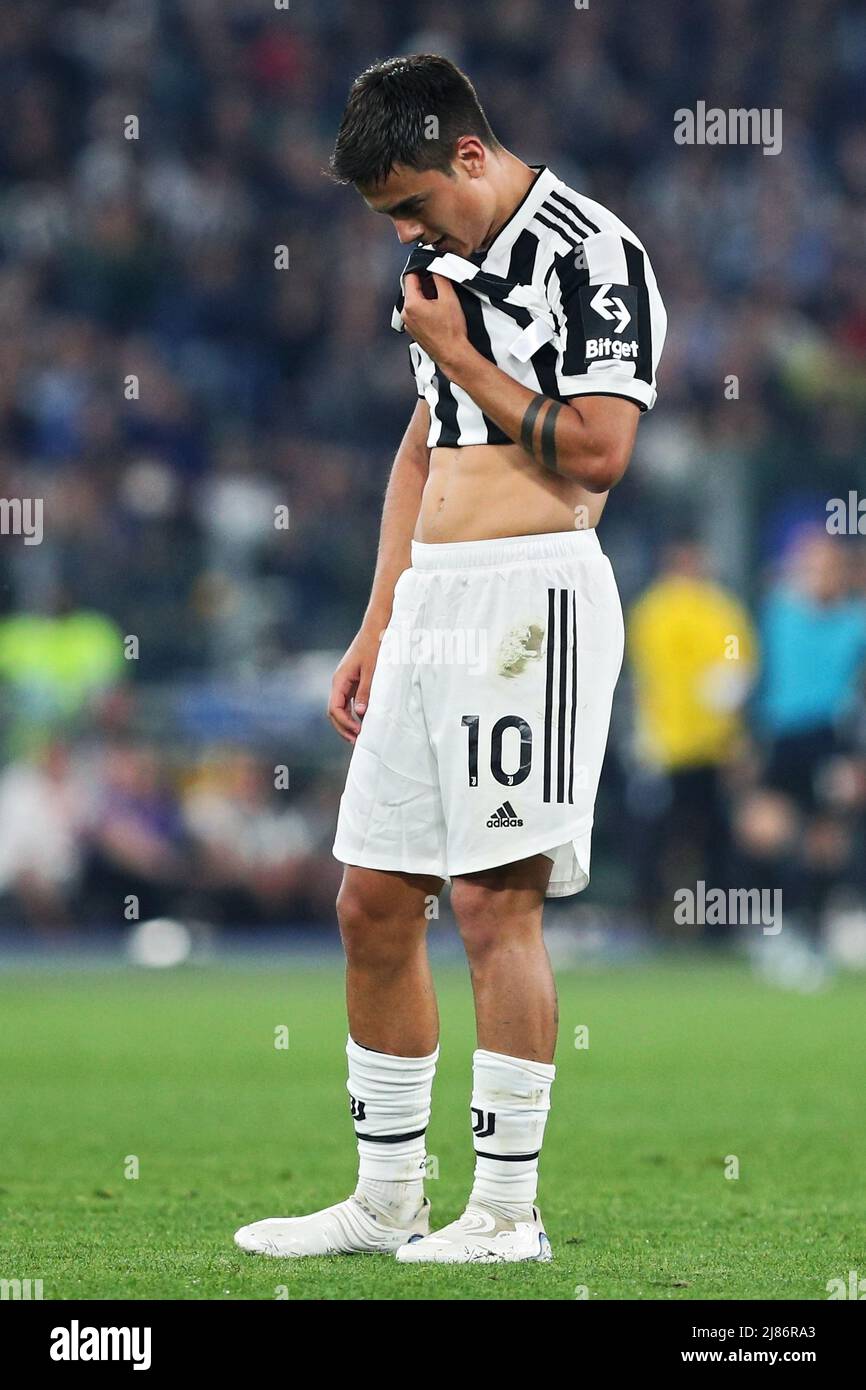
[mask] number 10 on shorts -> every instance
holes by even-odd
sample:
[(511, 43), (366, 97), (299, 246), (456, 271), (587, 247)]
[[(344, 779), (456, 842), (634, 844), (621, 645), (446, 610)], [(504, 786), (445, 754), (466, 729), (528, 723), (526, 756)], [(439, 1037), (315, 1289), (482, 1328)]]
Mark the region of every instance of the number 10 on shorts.
[[(490, 770), (496, 781), (505, 786), (514, 787), (524, 782), (530, 773), (532, 758), (532, 731), (524, 717), (513, 715), (504, 715), (493, 725), (490, 738)], [(468, 783), (470, 787), (478, 787), (478, 772), (480, 715), (463, 715), (460, 723), (468, 729)], [(504, 770), (502, 762), (502, 749), (504, 732), (509, 729), (516, 729), (519, 734), (519, 760), (517, 768), (509, 773)]]

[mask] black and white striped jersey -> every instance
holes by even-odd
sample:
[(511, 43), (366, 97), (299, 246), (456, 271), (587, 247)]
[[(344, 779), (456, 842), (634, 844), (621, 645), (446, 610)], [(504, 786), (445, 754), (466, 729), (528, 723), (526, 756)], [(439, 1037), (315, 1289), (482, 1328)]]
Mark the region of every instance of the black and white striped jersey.
[[(425, 269), (451, 278), (465, 313), (469, 338), (476, 350), (522, 384), (560, 402), (578, 395), (615, 395), (633, 400), (644, 412), (656, 401), (656, 372), (666, 332), (667, 317), (650, 262), (641, 243), (617, 217), (595, 201), (571, 189), (546, 166), (530, 166), (539, 170), (526, 195), (487, 248), (467, 258), (421, 245), (412, 252), (401, 275), (400, 290), (391, 325), (402, 332), (403, 284), (407, 271)], [(418, 394), (427, 401), (430, 412), (429, 447), (512, 442), (444, 372), (416, 342), (408, 345)]]

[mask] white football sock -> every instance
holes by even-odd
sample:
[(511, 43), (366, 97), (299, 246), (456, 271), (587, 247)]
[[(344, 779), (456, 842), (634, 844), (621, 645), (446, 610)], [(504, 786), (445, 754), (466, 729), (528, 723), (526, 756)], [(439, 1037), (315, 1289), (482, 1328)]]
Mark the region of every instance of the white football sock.
[(555, 1065), (515, 1057), (478, 1048), (473, 1055), (473, 1083), (472, 1106), (473, 1137), (476, 1156), (475, 1179), (469, 1205), (481, 1206), (506, 1219), (531, 1219), (531, 1208), (537, 1193), (539, 1155), (550, 1105), (550, 1089), (555, 1076)]
[(347, 1043), (349, 1077), (347, 1082), (358, 1145), (359, 1177), (355, 1195), (364, 1199), (367, 1205), (397, 1224), (414, 1216), (422, 1201), (426, 1162), (425, 1136), (430, 1114), (432, 1085), (440, 1047), (425, 1057), (403, 1057), (382, 1053), (355, 1043), (350, 1034)]

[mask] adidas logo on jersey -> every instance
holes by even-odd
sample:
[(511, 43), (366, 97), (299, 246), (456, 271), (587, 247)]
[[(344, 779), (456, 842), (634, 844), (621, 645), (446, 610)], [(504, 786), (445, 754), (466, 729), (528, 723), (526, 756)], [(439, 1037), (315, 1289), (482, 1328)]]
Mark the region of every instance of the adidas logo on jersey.
[(516, 813), (510, 802), (506, 801), (490, 817), (487, 822), (487, 826), (491, 828), (516, 827), (521, 827), (524, 823), (522, 819), (518, 818)]

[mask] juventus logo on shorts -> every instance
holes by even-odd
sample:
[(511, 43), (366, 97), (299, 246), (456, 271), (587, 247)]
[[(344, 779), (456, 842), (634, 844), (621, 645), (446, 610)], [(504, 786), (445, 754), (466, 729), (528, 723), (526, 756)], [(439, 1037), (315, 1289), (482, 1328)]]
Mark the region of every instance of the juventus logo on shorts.
[[(543, 767), (543, 800), (560, 802), (573, 802), (574, 757), (577, 698), (577, 633), (576, 596), (574, 590), (549, 588), (546, 667)], [(552, 728), (554, 706), (558, 714), (557, 729)]]

